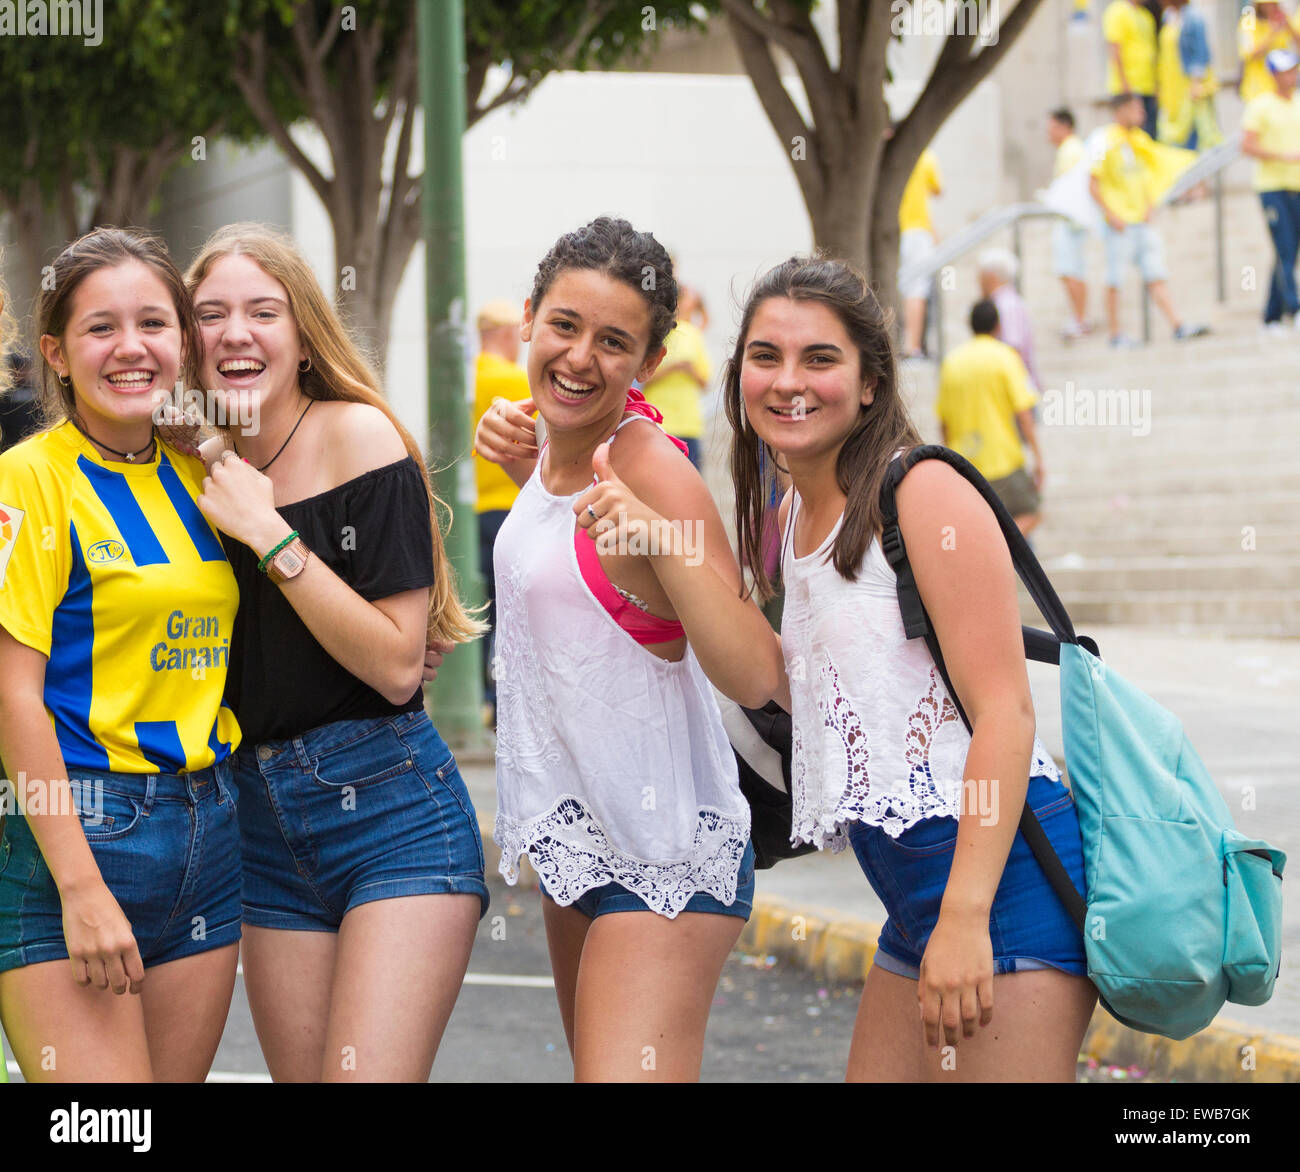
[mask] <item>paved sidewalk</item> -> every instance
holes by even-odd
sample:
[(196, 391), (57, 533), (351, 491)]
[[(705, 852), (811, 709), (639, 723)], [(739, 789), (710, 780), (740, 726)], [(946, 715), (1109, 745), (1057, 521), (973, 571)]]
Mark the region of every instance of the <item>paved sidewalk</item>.
[[(1144, 628), (1104, 627), (1081, 630), (1096, 638), (1107, 665), (1177, 714), (1227, 801), (1241, 832), (1264, 838), (1286, 851), (1292, 859), (1283, 922), (1284, 961), (1273, 999), (1259, 1007), (1228, 1005), (1218, 1020), (1220, 1050), (1226, 1037), (1264, 1034), (1300, 1035), (1300, 974), (1293, 959), (1300, 948), (1300, 900), (1291, 894), (1300, 866), (1300, 778), (1294, 765), (1300, 758), (1300, 641), (1224, 638), (1197, 632), (1182, 634)], [(782, 910), (841, 925), (848, 920), (880, 925), (884, 914), (850, 850), (837, 855), (817, 854), (791, 860), (757, 874), (758, 899)], [(1058, 761), (1063, 758), (1056, 668), (1032, 663), (1029, 667), (1041, 740)], [(461, 768), (482, 821), (490, 826), (495, 809), (495, 784), (491, 763), (464, 761)], [(844, 927), (851, 938), (863, 938), (861, 923)], [(1209, 1037), (1205, 1038), (1197, 1053), (1210, 1053)]]

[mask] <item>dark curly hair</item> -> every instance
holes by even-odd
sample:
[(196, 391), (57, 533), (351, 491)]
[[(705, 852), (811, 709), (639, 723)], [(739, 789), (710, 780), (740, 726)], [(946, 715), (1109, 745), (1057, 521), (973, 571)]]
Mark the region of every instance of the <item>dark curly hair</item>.
[(677, 287), (668, 253), (650, 232), (637, 232), (627, 220), (599, 217), (586, 225), (559, 238), (538, 266), (530, 298), (534, 314), (557, 275), (566, 270), (589, 270), (602, 273), (639, 291), (650, 309), (651, 329), (647, 355), (656, 353), (676, 324)]

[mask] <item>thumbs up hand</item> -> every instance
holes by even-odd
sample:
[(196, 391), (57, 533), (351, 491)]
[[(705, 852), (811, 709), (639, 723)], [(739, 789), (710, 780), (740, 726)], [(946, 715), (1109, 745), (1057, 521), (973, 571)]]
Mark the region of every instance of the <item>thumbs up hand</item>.
[[(633, 529), (652, 533), (656, 522), (664, 523), (663, 518), (639, 499), (625, 483), (613, 472), (610, 461), (610, 445), (606, 442), (599, 445), (593, 454), (592, 465), (595, 476), (593, 485), (576, 500), (573, 507), (579, 526), (588, 530), (593, 538), (622, 526), (629, 532)], [(627, 552), (623, 550), (610, 550), (606, 552)]]

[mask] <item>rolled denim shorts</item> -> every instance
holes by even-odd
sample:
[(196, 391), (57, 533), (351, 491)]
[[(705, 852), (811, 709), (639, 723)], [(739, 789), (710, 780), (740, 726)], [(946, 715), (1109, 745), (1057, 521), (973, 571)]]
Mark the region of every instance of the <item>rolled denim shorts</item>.
[[(752, 843), (748, 841), (737, 871), (737, 895), (732, 905), (724, 904), (708, 893), (698, 892), (690, 897), (682, 912), (732, 915), (747, 921), (751, 913), (755, 887), (755, 859)], [(613, 882), (586, 891), (569, 905), (591, 919), (608, 913), (652, 910), (642, 898), (624, 886)], [(554, 900), (539, 878), (539, 886), (543, 895), (548, 899)]]
[[(854, 822), (848, 836), (862, 869), (889, 914), (878, 939), (875, 963), (883, 969), (918, 980), (921, 959), (938, 917), (953, 858), (958, 821), (955, 817), (934, 817), (915, 824), (894, 840), (880, 827)], [(1083, 936), (1061, 902), (1018, 828), (990, 912), (989, 926), (996, 974), (1050, 968), (1085, 977), (1087, 968)], [(1065, 784), (1045, 777), (1030, 778), (1026, 799), (1078, 890), (1084, 892), (1082, 846), (1076, 808)]]
[(241, 747), (233, 757), (243, 858), (243, 916), (251, 927), (336, 932), (345, 914), (356, 906), (379, 899), (428, 894), (473, 894), (480, 898), (480, 919), (490, 904), (477, 817), (453, 755), (423, 710), (393, 716), (333, 722), (288, 739)]
[[(182, 774), (79, 773), (70, 778), (73, 802), (102, 878), (129, 921), (145, 968), (238, 942), (241, 932), (239, 835), (230, 765), (228, 760), (203, 770)], [(24, 816), (10, 812), (0, 846), (0, 971), (67, 958), (60, 895)]]

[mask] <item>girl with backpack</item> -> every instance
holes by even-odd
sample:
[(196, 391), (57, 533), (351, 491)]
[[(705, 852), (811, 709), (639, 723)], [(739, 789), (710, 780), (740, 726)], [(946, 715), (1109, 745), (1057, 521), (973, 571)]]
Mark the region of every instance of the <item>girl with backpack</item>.
[[(697, 658), (649, 562), (651, 549), (675, 546), (716, 581), (730, 602), (742, 583), (721, 519), (700, 476), (630, 385), (651, 377), (662, 358), (678, 298), (670, 260), (654, 236), (604, 217), (558, 240), (538, 268), (522, 325), (532, 400), (494, 406), (479, 424), (475, 448), (504, 467), (523, 488), (496, 541), (499, 811), (495, 831), (506, 879), (515, 883), (517, 859), (527, 853), (542, 883), (547, 934), (560, 1009), (578, 1080), (684, 1080), (698, 1078), (708, 1012), (723, 965), (750, 911), (754, 880), (749, 811), (706, 671), (735, 692), (771, 692), (782, 668), (769, 628), (754, 602), (735, 602), (733, 621), (761, 653), (730, 662)], [(604, 513), (588, 503), (593, 477), (618, 475), (652, 504), (663, 526), (594, 541), (585, 528)], [(535, 406), (546, 423), (547, 441), (538, 454), (530, 412)]]
[[(940, 461), (924, 461), (907, 474), (896, 492), (900, 526), (918, 585), (973, 731), (968, 733), (924, 644), (904, 637), (895, 574), (881, 551), (880, 487), (890, 460), (920, 442), (900, 397), (887, 320), (863, 277), (841, 261), (793, 258), (761, 277), (745, 306), (737, 343), (725, 376), (740, 550), (761, 596), (769, 590), (762, 554), (766, 468), (778, 461), (793, 479), (779, 512), (785, 598), (781, 644), (787, 673), (773, 695), (793, 715), (793, 838), (837, 849), (850, 845), (888, 913), (862, 997), (849, 1059), (849, 1080), (1071, 1080), (1096, 997), (1086, 973), (1082, 938), (1017, 829), (1021, 808), (1028, 801), (1077, 887), (1082, 887), (1082, 848), (1072, 798), (1036, 738), (1011, 559), (992, 512), (969, 483)], [(671, 550), (649, 560), (703, 662), (738, 664), (763, 658), (752, 633), (739, 634), (735, 620), (748, 602)], [(577, 502), (601, 518), (593, 527), (655, 525), (655, 512), (629, 486), (610, 475)]]

